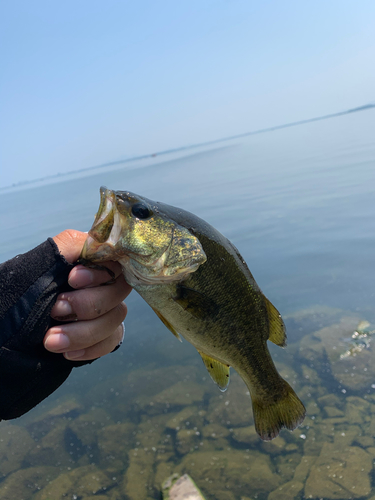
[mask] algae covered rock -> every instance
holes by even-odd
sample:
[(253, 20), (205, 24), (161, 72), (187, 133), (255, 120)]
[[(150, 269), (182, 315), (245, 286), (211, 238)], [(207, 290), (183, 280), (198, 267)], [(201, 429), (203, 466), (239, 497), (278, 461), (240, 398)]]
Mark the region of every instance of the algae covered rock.
[(134, 446), (136, 426), (130, 422), (126, 422), (107, 426), (98, 431), (97, 438), (97, 444), (100, 454), (101, 463), (107, 468), (112, 468), (115, 470), (121, 470), (127, 461), (129, 449), (130, 449)]
[[(4, 481), (0, 483), (0, 496), (1, 500), (14, 500), (29, 499), (35, 493), (42, 489), (54, 479), (59, 472), (59, 470), (54, 467), (41, 466), (39, 467), (32, 467), (18, 470), (7, 477)], [(55, 496), (53, 500), (57, 500)]]
[(324, 369), (324, 358), (328, 358), (331, 366), (332, 373), (341, 386), (355, 390), (371, 387), (375, 376), (375, 367), (372, 361), (373, 355), (371, 349), (365, 349), (355, 355), (351, 356), (343, 357), (348, 348), (348, 341), (358, 325), (358, 317), (349, 316), (341, 318), (340, 322), (324, 328), (309, 336), (301, 341), (301, 353), (308, 359), (315, 361), (319, 375)]
[(186, 407), (182, 410), (168, 419), (165, 425), (167, 429), (178, 431), (182, 428), (186, 428), (201, 427), (204, 425), (204, 417), (206, 413), (204, 410), (199, 409), (199, 407), (194, 405)]
[(269, 453), (273, 455), (284, 453), (285, 453), (285, 449), (287, 445), (287, 443), (283, 437), (279, 436), (277, 437), (271, 441), (266, 441), (261, 443), (261, 447), (262, 449), (265, 453)]
[(298, 483), (299, 482), (305, 483), (306, 480), (309, 474), (312, 467), (316, 461), (318, 457), (314, 456), (304, 455), (301, 460), (297, 467), (295, 469), (293, 480)]
[(155, 395), (151, 398), (147, 396), (143, 395), (139, 397), (137, 402), (140, 410), (147, 414), (152, 415), (158, 414), (174, 410), (175, 409), (202, 402), (205, 391), (205, 389), (202, 385), (192, 382), (180, 381)]
[(361, 425), (364, 424), (367, 418), (370, 419), (370, 403), (362, 398), (358, 397), (351, 396), (346, 398), (345, 418), (348, 423)]
[(329, 500), (341, 500), (359, 498), (368, 495), (371, 491), (371, 481), (370, 474), (373, 468), (372, 457), (364, 450), (358, 447), (353, 446), (342, 449), (338, 449), (333, 443), (325, 443), (322, 448), (320, 455), (312, 467), (305, 486), (305, 497), (310, 498), (323, 498)]
[(200, 448), (205, 451), (214, 450), (225, 449), (230, 446), (230, 442), (229, 437), (231, 434), (232, 429), (230, 430), (226, 427), (222, 426), (219, 424), (214, 423), (204, 425), (201, 429), (201, 440), (199, 444)]
[(70, 465), (74, 462), (72, 454), (73, 452), (73, 447), (68, 446), (68, 450), (66, 444), (69, 440), (69, 433), (68, 429), (69, 421), (64, 419), (58, 421), (54, 427), (42, 438), (39, 439), (30, 452), (27, 457), (27, 461), (29, 465), (41, 465), (66, 466)]
[(109, 478), (105, 473), (94, 465), (79, 467), (60, 475), (35, 495), (35, 500), (64, 500), (72, 498), (85, 498), (92, 495), (103, 493), (113, 486), (113, 479)]
[(124, 476), (121, 488), (122, 493), (128, 500), (136, 500), (152, 498), (155, 491), (154, 477), (155, 451), (151, 449), (143, 450), (145, 449), (136, 448), (129, 451), (128, 461), (130, 462)]
[(109, 414), (103, 408), (93, 408), (88, 412), (80, 415), (70, 423), (70, 428), (85, 447), (92, 445), (96, 442), (97, 436), (97, 432), (103, 428), (104, 426), (112, 424), (113, 422)]
[(182, 429), (177, 432), (176, 439), (176, 448), (179, 454), (184, 455), (187, 453), (191, 452), (198, 448), (201, 439), (199, 431), (196, 431), (188, 429)]
[(237, 374), (233, 374), (227, 391), (223, 394), (217, 393), (209, 399), (210, 401), (206, 416), (209, 423), (217, 423), (224, 426), (230, 426), (237, 427), (250, 425), (254, 423), (249, 392), (246, 386)]
[(300, 494), (304, 487), (303, 483), (299, 481), (292, 480), (285, 483), (280, 486), (275, 490), (268, 495), (268, 500), (296, 500), (300, 498)]
[(230, 449), (212, 452), (199, 451), (186, 455), (178, 466), (176, 466), (176, 470), (181, 472), (190, 474), (194, 479), (203, 492), (208, 491), (213, 498), (222, 491), (228, 491), (238, 496), (247, 490), (253, 494), (268, 493), (277, 488), (282, 481), (274, 469), (270, 458), (263, 454), (255, 451), (250, 453), (243, 451)]
[(34, 448), (36, 444), (29, 434), (27, 430), (20, 426), (9, 424), (2, 424), (0, 428), (0, 473), (3, 477), (20, 468), (22, 462), (30, 450)]
[(142, 446), (145, 450), (152, 449), (158, 453), (162, 453), (174, 451), (172, 443), (171, 436), (166, 428), (166, 424), (173, 414), (167, 413), (168, 414), (163, 414), (151, 416), (147, 416), (145, 420), (138, 424), (135, 435), (136, 439), (136, 446), (140, 447)]
[(328, 325), (331, 325), (337, 323), (343, 315), (343, 311), (340, 309), (317, 304), (317, 305), (297, 311), (291, 314), (283, 315), (283, 318), (287, 328), (288, 336), (296, 338), (310, 334)]
[(239, 427), (234, 429), (231, 435), (232, 439), (237, 443), (247, 446), (253, 445), (257, 446), (260, 444), (260, 440), (259, 436), (256, 432), (254, 425), (244, 427)]
[(33, 438), (38, 439), (44, 436), (57, 425), (75, 418), (83, 411), (83, 404), (73, 396), (71, 396), (58, 404), (58, 405), (48, 409), (32, 420), (32, 422), (27, 425), (27, 428)]
[(297, 468), (301, 461), (301, 455), (297, 452), (292, 452), (292, 453), (276, 455), (273, 460), (276, 470), (283, 482), (291, 481), (294, 477), (296, 468)]

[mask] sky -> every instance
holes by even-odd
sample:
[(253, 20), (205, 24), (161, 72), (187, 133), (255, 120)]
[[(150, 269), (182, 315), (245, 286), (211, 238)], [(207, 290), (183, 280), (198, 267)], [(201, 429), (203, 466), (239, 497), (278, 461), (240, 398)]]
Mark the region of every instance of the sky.
[(134, 156), (156, 152), (340, 111), (375, 102), (375, 2), (371, 0), (290, 1), (244, 0), (191, 0), (187, 1), (151, 0), (126, 1), (66, 0), (62, 2), (47, 0), (13, 0), (0, 2), (0, 187), (45, 176), (89, 167)]

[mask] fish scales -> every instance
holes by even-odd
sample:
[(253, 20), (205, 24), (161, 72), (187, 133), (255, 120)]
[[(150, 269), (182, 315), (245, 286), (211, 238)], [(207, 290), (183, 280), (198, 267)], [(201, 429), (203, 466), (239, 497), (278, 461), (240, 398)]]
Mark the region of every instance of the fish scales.
[(225, 390), (229, 381), (229, 365), (237, 371), (248, 387), (251, 397), (256, 429), (261, 438), (266, 440), (273, 439), (283, 427), (292, 430), (303, 421), (305, 414), (304, 406), (288, 383), (279, 375), (268, 350), (267, 343), (268, 339), (281, 346), (286, 343), (285, 329), (280, 314), (262, 293), (241, 255), (231, 242), (205, 221), (186, 211), (124, 191), (112, 191), (101, 187), (101, 203), (94, 223), (82, 252), (82, 257), (86, 262), (99, 263), (108, 260), (120, 261), (126, 279), (154, 310), (161, 320), (177, 337), (181, 335), (198, 350), (211, 376), (221, 390)]

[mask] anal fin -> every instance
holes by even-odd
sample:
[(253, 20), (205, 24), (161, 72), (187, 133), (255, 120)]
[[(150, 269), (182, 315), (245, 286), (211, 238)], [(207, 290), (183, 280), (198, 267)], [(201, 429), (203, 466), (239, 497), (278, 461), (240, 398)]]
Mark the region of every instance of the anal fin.
[(171, 324), (168, 320), (165, 319), (159, 311), (153, 308), (152, 308), (156, 314), (162, 322), (173, 334), (181, 343), (182, 341), (181, 337), (179, 334)]
[(218, 361), (198, 350), (199, 354), (200, 354), (205, 365), (210, 375), (214, 382), (218, 385), (219, 389), (223, 392), (227, 389), (229, 383), (230, 377), (230, 366), (222, 363)]

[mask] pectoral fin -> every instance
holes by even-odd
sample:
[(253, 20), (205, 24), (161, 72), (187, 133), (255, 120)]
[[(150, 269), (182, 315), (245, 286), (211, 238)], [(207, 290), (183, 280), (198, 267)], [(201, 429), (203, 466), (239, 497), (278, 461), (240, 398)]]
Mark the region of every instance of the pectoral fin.
[(177, 288), (177, 293), (173, 300), (192, 315), (198, 319), (205, 319), (209, 317), (215, 317), (219, 309), (218, 305), (210, 298), (203, 294), (193, 289), (183, 286), (185, 285), (180, 284)]
[(230, 366), (222, 363), (199, 351), (198, 351), (201, 356), (204, 363), (210, 375), (213, 380), (219, 387), (222, 392), (226, 391), (229, 383), (230, 377)]
[(263, 295), (267, 309), (269, 324), (269, 340), (275, 344), (281, 347), (286, 347), (286, 335), (285, 326), (280, 314), (270, 301)]
[(182, 341), (182, 340), (179, 334), (175, 329), (169, 322), (169, 321), (165, 319), (159, 311), (153, 308), (152, 308), (156, 314), (163, 323), (173, 334), (181, 343)]

